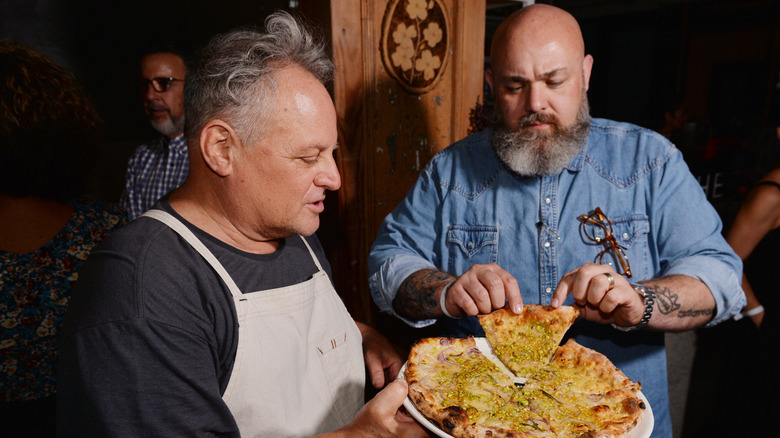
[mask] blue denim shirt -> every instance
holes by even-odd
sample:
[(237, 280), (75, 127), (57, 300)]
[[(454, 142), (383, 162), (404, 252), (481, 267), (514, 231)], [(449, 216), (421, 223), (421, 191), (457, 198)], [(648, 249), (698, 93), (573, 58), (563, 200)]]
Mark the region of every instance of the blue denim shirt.
[[(370, 287), (374, 301), (382, 311), (391, 313), (415, 328), (437, 323), (443, 336), (484, 335), (475, 318), (429, 320), (417, 321), (403, 318), (393, 310), (392, 302), (402, 281), (417, 270), (437, 268), (458, 276), (475, 264), (496, 263), (517, 278), (524, 302), (548, 305), (558, 282), (565, 273), (595, 259), (604, 247), (584, 238), (577, 217), (600, 207), (613, 223), (613, 233), (627, 255), (635, 283), (661, 276), (683, 274), (702, 280), (712, 292), (718, 309), (708, 326), (716, 324), (737, 314), (746, 303), (740, 284), (742, 263), (721, 235), (721, 220), (674, 146), (658, 133), (629, 124), (594, 118), (587, 143), (567, 167), (558, 174), (541, 177), (519, 177), (498, 161), (487, 130), (467, 137), (434, 156), (405, 198), (384, 221), (369, 256)], [(642, 383), (642, 391), (650, 403), (656, 421), (653, 436), (671, 437), (663, 333), (650, 331), (620, 332), (609, 326), (578, 319), (569, 333), (581, 344), (607, 355), (629, 378)], [(675, 305), (661, 300), (656, 306)]]

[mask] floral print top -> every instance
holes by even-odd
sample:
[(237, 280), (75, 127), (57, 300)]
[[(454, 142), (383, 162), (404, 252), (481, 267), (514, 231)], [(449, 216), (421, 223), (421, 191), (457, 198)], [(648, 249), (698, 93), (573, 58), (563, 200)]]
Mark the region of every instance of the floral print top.
[(71, 289), (78, 277), (77, 271), (94, 247), (114, 229), (128, 222), (126, 214), (118, 205), (101, 202), (75, 202), (73, 215), (63, 229), (48, 243), (35, 251), (25, 254), (10, 253), (0, 250), (0, 401), (21, 401), (39, 399), (55, 393), (56, 364), (59, 350), (59, 332), (70, 297)]

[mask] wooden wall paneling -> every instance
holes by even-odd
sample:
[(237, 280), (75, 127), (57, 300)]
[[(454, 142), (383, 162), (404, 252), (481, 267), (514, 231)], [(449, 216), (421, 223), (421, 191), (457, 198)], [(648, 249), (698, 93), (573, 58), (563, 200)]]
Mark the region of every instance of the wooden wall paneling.
[(481, 99), (483, 87), (485, 0), (430, 0), (426, 1), (392, 0), (330, 0), (330, 20), (334, 61), (338, 70), (333, 86), (334, 101), (337, 109), (340, 142), (337, 159), (342, 175), (342, 187), (338, 194), (338, 217), (345, 242), (331, 258), (337, 285), (349, 309), (357, 319), (376, 324), (377, 318), (368, 287), (367, 256), (382, 220), (403, 198), (423, 167), (434, 154), (468, 133), (469, 112)]
[(370, 42), (375, 39), (371, 19), (376, 2), (332, 0), (330, 6), (333, 55), (337, 70), (333, 86), (334, 102), (337, 110), (339, 137), (339, 148), (337, 152), (337, 160), (342, 178), (342, 188), (338, 191), (337, 210), (344, 243), (330, 255), (337, 288), (351, 313), (356, 319), (372, 323), (371, 299), (367, 294), (367, 273), (365, 263), (359, 256), (365, 244), (364, 220), (366, 216), (364, 199), (373, 197), (373, 175), (362, 168), (365, 164), (363, 148), (368, 135), (367, 114), (375, 105), (372, 93), (367, 92), (370, 88), (370, 79), (373, 75), (370, 59)]

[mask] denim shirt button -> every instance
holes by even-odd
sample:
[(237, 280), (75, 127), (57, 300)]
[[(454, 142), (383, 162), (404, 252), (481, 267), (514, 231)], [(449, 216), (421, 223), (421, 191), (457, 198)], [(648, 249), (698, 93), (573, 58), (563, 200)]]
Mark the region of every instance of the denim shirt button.
[(546, 287), (545, 290), (545, 292), (549, 294), (550, 293), (552, 292), (552, 288), (550, 287)]
[(547, 204), (550, 204), (552, 202), (551, 198), (547, 197), (549, 198), (545, 198), (544, 202)]
[(470, 249), (473, 248), (473, 244), (474, 245), (472, 241), (468, 241), (466, 246)]
[(545, 243), (543, 244), (545, 248), (549, 248), (551, 245), (551, 244), (548, 240), (547, 242), (543, 242)]
[(627, 239), (629, 238), (629, 234), (627, 233), (623, 233), (623, 236), (622, 234), (623, 239)]

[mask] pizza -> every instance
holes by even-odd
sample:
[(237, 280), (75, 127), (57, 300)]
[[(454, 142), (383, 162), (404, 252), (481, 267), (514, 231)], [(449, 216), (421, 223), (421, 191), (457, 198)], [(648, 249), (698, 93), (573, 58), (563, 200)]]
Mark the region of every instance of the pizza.
[(488, 341), (493, 347), (493, 353), (513, 372), (517, 375), (522, 375), (532, 372), (541, 363), (549, 362), (558, 347), (564, 336), (579, 314), (578, 310), (571, 306), (563, 306), (557, 309), (538, 305), (526, 305), (522, 313), (517, 315), (505, 309), (499, 309), (489, 314), (479, 315), (479, 320)]
[(639, 423), (646, 408), (644, 401), (639, 397), (640, 383), (631, 381), (604, 355), (570, 340), (561, 346), (560, 342), (578, 314), (575, 308), (564, 306), (557, 309), (536, 305), (525, 305), (523, 313), (519, 316), (503, 310), (479, 317), (498, 364), (490, 359), (478, 348), (474, 338), (428, 338), (420, 340), (411, 349), (404, 373), (409, 386), (409, 398), (420, 413), (447, 433), (457, 438), (468, 437), (627, 437)]

